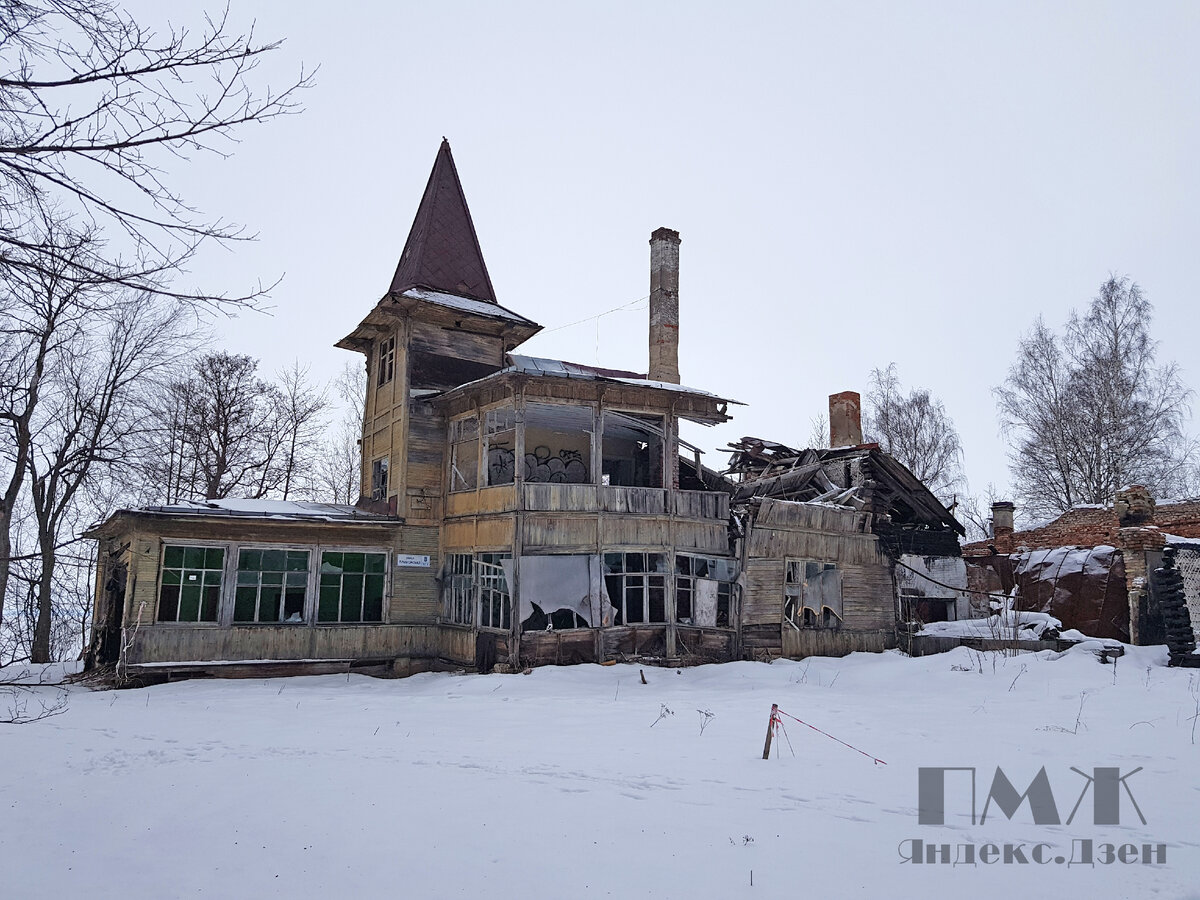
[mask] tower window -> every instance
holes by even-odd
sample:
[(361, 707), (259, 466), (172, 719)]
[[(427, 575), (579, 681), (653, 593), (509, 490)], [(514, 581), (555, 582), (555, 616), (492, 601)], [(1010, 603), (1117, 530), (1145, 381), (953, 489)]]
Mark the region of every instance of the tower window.
[(396, 340), (394, 336), (381, 341), (378, 345), (377, 376), (377, 385), (381, 386), (391, 381), (394, 377)]

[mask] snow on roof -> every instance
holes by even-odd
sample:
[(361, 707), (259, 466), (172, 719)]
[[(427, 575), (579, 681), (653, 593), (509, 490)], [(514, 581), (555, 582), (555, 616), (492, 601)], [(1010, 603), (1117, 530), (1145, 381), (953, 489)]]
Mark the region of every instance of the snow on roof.
[(120, 511), (132, 514), (179, 516), (223, 516), (340, 521), (386, 522), (395, 517), (362, 511), (351, 505), (298, 501), (239, 499), (220, 499), (204, 501), (182, 501), (176, 504), (125, 509)]
[(485, 317), (503, 319), (524, 324), (537, 325), (534, 322), (498, 304), (469, 298), (425, 288), (408, 288), (401, 296)]
[(513, 354), (509, 354), (510, 365), (488, 378), (509, 373), (517, 373), (545, 377), (556, 377), (572, 379), (614, 382), (709, 398), (722, 402), (737, 403), (709, 392), (677, 384), (650, 380), (636, 374), (586, 366), (559, 360)]

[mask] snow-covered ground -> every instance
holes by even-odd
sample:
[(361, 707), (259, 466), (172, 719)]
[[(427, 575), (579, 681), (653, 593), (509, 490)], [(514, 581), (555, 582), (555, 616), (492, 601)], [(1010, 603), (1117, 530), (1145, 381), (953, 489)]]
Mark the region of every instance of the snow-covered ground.
[[(1007, 656), (960, 650), (913, 660), (898, 653), (674, 670), (627, 666), (543, 668), (526, 675), (423, 675), (392, 681), (340, 676), (245, 681), (194, 681), (125, 692), (71, 688), (66, 713), (32, 725), (0, 725), (0, 896), (8, 898), (328, 897), (701, 898), (760, 897), (1200, 897), (1200, 752), (1193, 718), (1200, 709), (1200, 674), (1166, 667), (1163, 648), (1130, 648), (1113, 671), (1088, 650)], [(1045, 765), (1064, 822), (1086, 781), (1070, 770), (1118, 766), (1127, 783), (1147, 823), (1143, 825), (1122, 790), (1119, 825), (1094, 825), (1089, 793), (1072, 825), (1034, 825), (1026, 803), (1009, 820), (993, 806), (985, 823), (973, 825), (958, 783), (948, 776), (946, 826), (918, 824), (918, 767), (976, 767), (981, 808), (998, 765), (1021, 791)], [(1052, 844), (1047, 863), (911, 864), (897, 850), (914, 838), (929, 844), (1018, 845)], [(1103, 844), (1166, 845), (1166, 863), (1101, 863)], [(771, 703), (862, 752), (786, 718), (771, 760), (760, 759)], [(1093, 839), (1096, 865), (1066, 865), (1074, 840)]]

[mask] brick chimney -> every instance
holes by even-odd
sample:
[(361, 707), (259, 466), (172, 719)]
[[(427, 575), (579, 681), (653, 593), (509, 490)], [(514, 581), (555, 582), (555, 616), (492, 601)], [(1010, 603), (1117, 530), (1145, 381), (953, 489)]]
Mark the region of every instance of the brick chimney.
[(664, 227), (653, 231), (650, 240), (649, 357), (648, 380), (680, 384), (678, 362), (679, 330), (679, 232)]
[(1015, 507), (1012, 502), (1004, 501), (997, 501), (991, 505), (993, 537), (1000, 538), (1014, 533), (1014, 515)]
[(863, 441), (861, 422), (861, 399), (859, 393), (852, 391), (847, 391), (829, 396), (829, 411), (830, 445), (833, 448), (862, 445)]

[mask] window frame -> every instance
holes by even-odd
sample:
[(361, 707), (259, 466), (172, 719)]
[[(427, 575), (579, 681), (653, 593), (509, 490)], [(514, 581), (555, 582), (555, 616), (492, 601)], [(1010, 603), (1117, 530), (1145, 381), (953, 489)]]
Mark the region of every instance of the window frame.
[[(178, 541), (162, 538), (159, 542), (159, 558), (155, 592), (155, 604), (151, 621), (146, 624), (171, 626), (175, 625), (194, 626), (221, 626), (223, 609), (227, 594), (227, 580), (230, 555), (230, 545), (225, 542)], [(182, 603), (182, 574), (190, 570), (186, 565), (167, 567), (166, 562), (166, 555), (169, 548), (212, 550), (221, 550), (223, 555), (221, 570), (205, 568), (191, 570), (205, 573), (219, 571), (216, 617), (212, 619), (183, 620), (179, 618), (179, 610)], [(159, 619), (163, 606), (162, 591), (166, 587), (165, 574), (168, 568), (181, 571), (180, 594), (176, 601), (176, 617), (172, 619)], [(203, 613), (204, 601), (202, 595), (197, 614)], [(200, 582), (202, 590), (205, 585), (203, 575)]]
[[(468, 414), (456, 417), (449, 422), (448, 442), (450, 450), (449, 455), (449, 479), (448, 494), (469, 493), (478, 490), (481, 482), (480, 473), (480, 450), (483, 443), (481, 431), (480, 416), (476, 410)], [(460, 460), (460, 448), (474, 445), (473, 479), (469, 485), (458, 464)], [(474, 436), (462, 437), (463, 427), (468, 422), (474, 422)], [(461, 458), (466, 459), (465, 453)]]
[[(672, 611), (668, 598), (673, 602), (674, 593), (667, 594), (671, 576), (670, 553), (667, 549), (638, 549), (606, 549), (601, 554), (601, 572), (606, 598), (613, 611), (612, 626), (617, 627), (645, 625), (665, 625), (671, 622)], [(637, 621), (630, 621), (628, 615), (628, 603), (631, 590), (641, 592), (642, 602), (642, 618)], [(663, 613), (661, 620), (651, 618), (652, 597), (650, 592), (655, 589), (661, 589)], [(620, 579), (620, 606), (613, 602), (610, 579)], [(628, 557), (641, 554), (643, 567), (640, 571), (628, 569)], [(609, 556), (620, 555), (622, 568), (620, 572), (609, 571)], [(659, 557), (665, 566), (662, 570), (650, 568), (649, 556)], [(660, 581), (657, 586), (651, 581)]]
[[(316, 545), (315, 586), (316, 594), (314, 598), (311, 625), (315, 627), (346, 626), (373, 626), (387, 624), (389, 620), (389, 600), (391, 595), (394, 553), (392, 547), (366, 547), (359, 545)], [(342, 599), (339, 592), (339, 619), (332, 621), (321, 621), (320, 616), (320, 593), (322, 586), (322, 575), (329, 574), (322, 571), (324, 563), (323, 558), (326, 553), (361, 553), (365, 555), (382, 555), (384, 559), (382, 575), (383, 581), (381, 604), (381, 613), (379, 621), (372, 620), (344, 621), (340, 617)], [(379, 574), (366, 571), (364, 560), (364, 585), (363, 604), (365, 608), (365, 576), (369, 574)], [(344, 588), (344, 576), (339, 587)], [(343, 571), (341, 575), (356, 574)]]
[(379, 341), (377, 345), (376, 376), (376, 387), (382, 387), (395, 379), (396, 336), (393, 334)]
[[(728, 581), (680, 571), (680, 561), (684, 559), (711, 562), (718, 561), (729, 562), (736, 573), (738, 566), (738, 560), (732, 557), (725, 557), (695, 552), (676, 552), (675, 557), (673, 604), (671, 608), (675, 623), (684, 627), (707, 628), (715, 628), (734, 630), (738, 619), (736, 601), (737, 573)], [(718, 584), (717, 612), (716, 610), (717, 625), (698, 625), (694, 623), (695, 613), (694, 601), (695, 581), (701, 578), (714, 581)], [(679, 602), (682, 594), (686, 594), (693, 615), (688, 617), (694, 621), (685, 623), (678, 614)], [(724, 592), (726, 624), (720, 624), (722, 596)]]
[[(230, 626), (274, 626), (285, 625), (289, 627), (311, 625), (313, 615), (312, 606), (314, 601), (313, 558), (317, 550), (317, 545), (294, 545), (264, 544), (260, 542), (235, 543), (233, 549), (239, 559), (232, 566), (231, 574), (233, 588), (228, 606), (228, 622)], [(250, 585), (241, 585), (239, 578), (241, 553), (255, 551), (307, 552), (308, 560), (305, 570), (304, 599), (300, 621), (289, 621), (281, 619), (276, 621), (250, 620), (237, 620), (237, 590)], [(256, 586), (255, 615), (261, 610), (263, 584), (261, 578), (262, 573), (267, 570), (244, 570), (259, 572), (259, 579)], [(285, 569), (281, 571), (284, 576), (282, 583), (285, 604), (288, 585), (287, 575), (294, 570)]]

